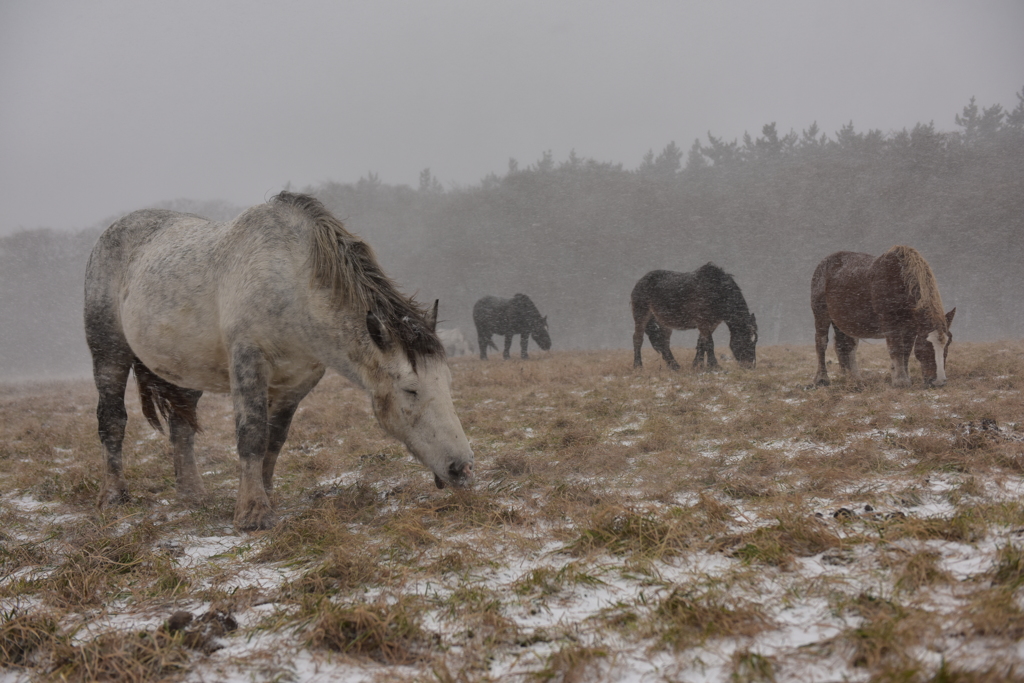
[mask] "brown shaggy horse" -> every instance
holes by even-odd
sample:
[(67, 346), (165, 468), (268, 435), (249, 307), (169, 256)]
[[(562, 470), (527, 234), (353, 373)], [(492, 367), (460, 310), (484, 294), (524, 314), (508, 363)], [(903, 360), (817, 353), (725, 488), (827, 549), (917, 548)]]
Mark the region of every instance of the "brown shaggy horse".
[(829, 385), (825, 357), (830, 324), (835, 328), (835, 346), (840, 365), (853, 379), (859, 379), (859, 369), (856, 360), (856, 348), (859, 338), (885, 338), (891, 359), (892, 385), (898, 387), (911, 386), (907, 363), (912, 350), (920, 363), (926, 385), (941, 386), (946, 382), (945, 361), (952, 338), (949, 328), (955, 314), (955, 308), (945, 314), (935, 278), (929, 265), (916, 250), (908, 246), (895, 246), (877, 258), (867, 254), (843, 251), (830, 254), (816, 267), (811, 284), (811, 304), (815, 322), (815, 339), (818, 363), (815, 385)]

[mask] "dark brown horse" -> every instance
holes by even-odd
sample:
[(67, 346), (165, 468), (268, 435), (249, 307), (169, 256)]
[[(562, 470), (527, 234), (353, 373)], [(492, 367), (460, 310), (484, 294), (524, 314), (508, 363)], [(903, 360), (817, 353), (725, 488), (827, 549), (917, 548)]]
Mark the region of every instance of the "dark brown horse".
[(709, 368), (718, 367), (711, 334), (721, 322), (725, 322), (730, 331), (730, 349), (738, 362), (747, 367), (754, 367), (756, 360), (757, 325), (755, 317), (749, 310), (740, 289), (731, 276), (711, 262), (690, 273), (681, 273), (663, 270), (650, 271), (638, 281), (631, 293), (631, 307), (635, 325), (634, 336), (634, 367), (642, 367), (641, 352), (645, 330), (653, 347), (660, 352), (670, 369), (680, 369), (669, 348), (669, 340), (672, 330), (699, 329), (699, 337), (693, 367), (700, 367), (706, 361)]
[(859, 379), (859, 369), (856, 360), (856, 348), (859, 338), (885, 338), (891, 359), (892, 385), (898, 387), (911, 386), (907, 363), (912, 350), (920, 363), (926, 385), (942, 386), (946, 383), (945, 362), (952, 337), (949, 328), (955, 314), (955, 308), (945, 314), (935, 278), (929, 265), (915, 249), (907, 246), (895, 246), (877, 258), (867, 254), (842, 251), (831, 254), (818, 265), (813, 275), (811, 287), (811, 302), (815, 323), (815, 339), (818, 363), (815, 385), (829, 385), (825, 359), (830, 324), (835, 330), (835, 346), (840, 365), (852, 378)]
[(551, 340), (548, 330), (547, 316), (541, 316), (536, 306), (527, 295), (517, 293), (510, 300), (492, 296), (485, 296), (476, 302), (473, 309), (473, 317), (478, 336), (478, 343), (481, 360), (487, 360), (487, 346), (497, 349), (491, 340), (493, 334), (505, 336), (503, 356), (505, 360), (509, 359), (513, 336), (521, 335), (521, 359), (528, 359), (527, 346), (531, 336), (539, 347), (545, 351), (551, 349)]

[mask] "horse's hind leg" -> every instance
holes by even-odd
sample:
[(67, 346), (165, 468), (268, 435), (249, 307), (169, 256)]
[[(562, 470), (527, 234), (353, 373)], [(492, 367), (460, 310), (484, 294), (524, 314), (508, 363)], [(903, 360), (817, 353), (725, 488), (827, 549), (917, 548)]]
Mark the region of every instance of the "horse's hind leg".
[(99, 350), (93, 348), (94, 378), (98, 393), (97, 416), (99, 437), (106, 453), (106, 473), (99, 499), (99, 506), (126, 504), (129, 499), (127, 482), (124, 475), (122, 448), (127, 420), (124, 395), (132, 359), (131, 352), (119, 353), (113, 349)]
[(492, 345), (490, 333), (485, 331), (481, 328), (477, 326), (477, 334), (480, 357), (481, 360), (487, 360), (487, 349), (489, 345)]
[(651, 343), (655, 350), (661, 354), (668, 367), (673, 370), (679, 370), (680, 367), (673, 355), (670, 348), (671, 328), (660, 325), (653, 317), (646, 323), (646, 331)]
[(261, 351), (254, 346), (240, 344), (232, 348), (231, 366), (231, 390), (235, 416), (237, 447), (241, 463), (239, 487), (233, 523), (240, 530), (268, 529), (274, 525), (275, 517), (263, 481), (263, 468), (268, 445), (268, 394), (269, 372), (266, 361)]
[(835, 347), (840, 366), (847, 374), (852, 379), (857, 381), (861, 380), (859, 367), (856, 352), (858, 343), (858, 339), (844, 333), (833, 325), (835, 332)]
[(829, 330), (832, 321), (825, 315), (819, 315), (818, 309), (815, 309), (815, 345), (818, 364), (818, 368), (814, 380), (814, 384), (820, 386), (829, 386), (830, 382), (827, 371), (825, 359), (828, 342)]
[(98, 503), (101, 507), (108, 504), (125, 504), (129, 499), (127, 482), (124, 475), (122, 448), (127, 419), (124, 397), (127, 381), (134, 359), (134, 355), (116, 321), (109, 298), (96, 296), (95, 287), (91, 297), (87, 287), (85, 307), (85, 327), (86, 339), (92, 358), (94, 379), (98, 395), (97, 411), (98, 434), (106, 454), (106, 471)]
[[(196, 430), (183, 415), (173, 409), (168, 416), (169, 433), (172, 449), (177, 493), (180, 498), (191, 503), (199, 503), (205, 496), (205, 491), (194, 455), (194, 438)], [(202, 395), (202, 391), (179, 388), (177, 398), (187, 404), (186, 411), (195, 416), (199, 399)]]
[(635, 316), (634, 323), (633, 345), (634, 347), (634, 368), (642, 368), (642, 355), (641, 353), (644, 335), (645, 327), (647, 323), (647, 319), (641, 316)]

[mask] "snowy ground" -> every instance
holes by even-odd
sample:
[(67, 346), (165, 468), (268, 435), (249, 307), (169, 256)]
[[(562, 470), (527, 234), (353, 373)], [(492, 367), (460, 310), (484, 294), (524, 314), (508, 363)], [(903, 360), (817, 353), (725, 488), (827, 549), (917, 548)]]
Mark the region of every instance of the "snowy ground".
[[(230, 527), (234, 480), (230, 407), (225, 397), (203, 398), (197, 447), (212, 501), (194, 512), (177, 504), (165, 451), (131, 401), (129, 474), (136, 500), (123, 510), (98, 513), (93, 505), (101, 462), (88, 384), (7, 387), (0, 395), (2, 437), (0, 614), (4, 621), (1, 681), (31, 680), (48, 674), (82, 680), (117, 668), (130, 645), (104, 646), (113, 632), (160, 642), (162, 660), (136, 676), (193, 681), (577, 680), (704, 681), (1020, 680), (1024, 667), (1024, 561), (1024, 448), (1020, 436), (1023, 345), (960, 345), (950, 353), (950, 386), (940, 390), (892, 390), (884, 380), (884, 357), (862, 350), (866, 381), (810, 390), (811, 348), (759, 349), (759, 369), (702, 375), (628, 367), (625, 352), (548, 354), (528, 362), (454, 361), (456, 404), (478, 456), (479, 482), (472, 492), (435, 491), (428, 475), (374, 426), (364, 397), (338, 377), (329, 378), (304, 404), (283, 457), (276, 499), (283, 521), (273, 532), (237, 535)], [(56, 630), (35, 642), (16, 629), (28, 616), (52, 616)], [(171, 633), (167, 621), (180, 610), (192, 614), (191, 625)], [(203, 634), (202, 646), (186, 643), (189, 632)], [(346, 631), (352, 613), (369, 618)], [(380, 627), (380, 642), (364, 635)]]

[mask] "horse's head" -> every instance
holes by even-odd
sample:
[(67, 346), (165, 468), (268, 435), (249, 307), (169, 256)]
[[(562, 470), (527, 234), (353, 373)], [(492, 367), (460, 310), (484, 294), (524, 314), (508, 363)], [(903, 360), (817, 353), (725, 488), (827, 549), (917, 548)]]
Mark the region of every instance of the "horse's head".
[[(433, 313), (422, 321), (404, 318), (398, 335), (390, 331), (370, 312), (366, 318), (367, 329), (374, 345), (380, 356), (367, 386), (371, 393), (374, 413), (380, 425), (391, 435), (401, 440), (415, 457), (432, 471), (438, 488), (450, 484), (457, 487), (467, 487), (472, 483), (474, 455), (454, 408), (450, 390), (451, 374), (443, 352), (434, 332), (436, 302)], [(420, 335), (437, 343), (422, 344), (418, 349), (416, 338)]]
[(756, 319), (752, 312), (729, 326), (730, 332), (730, 348), (734, 357), (743, 367), (752, 368), (756, 367), (756, 346), (758, 338)]
[(921, 365), (923, 377), (926, 385), (940, 387), (946, 383), (947, 379), (945, 368), (949, 347), (952, 341), (951, 324), (955, 315), (956, 307), (947, 312), (941, 321), (934, 321), (919, 331), (915, 344), (914, 352), (916, 357)]
[(547, 316), (542, 316), (536, 321), (530, 333), (531, 336), (541, 349), (546, 351), (551, 348), (551, 341), (548, 330)]

